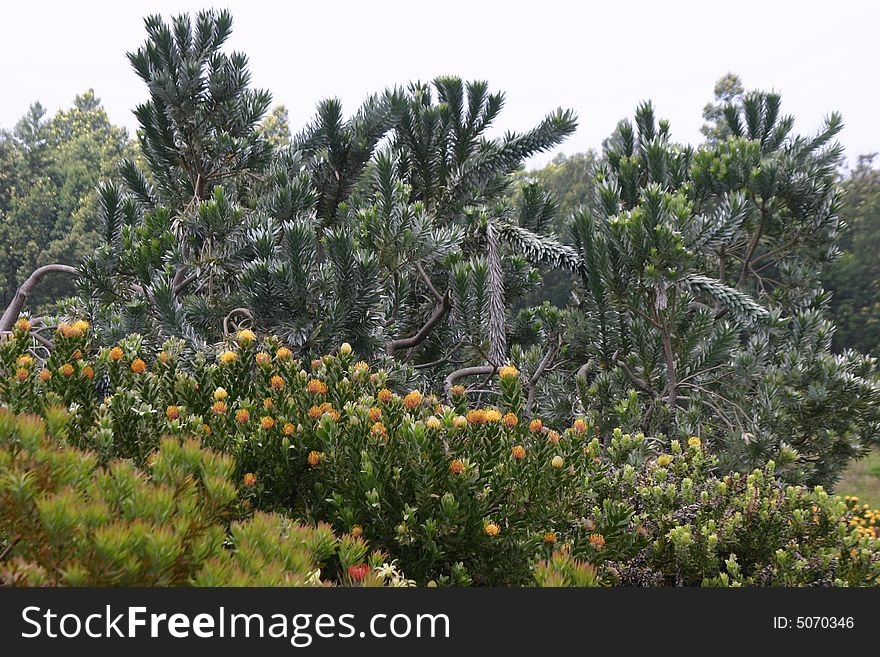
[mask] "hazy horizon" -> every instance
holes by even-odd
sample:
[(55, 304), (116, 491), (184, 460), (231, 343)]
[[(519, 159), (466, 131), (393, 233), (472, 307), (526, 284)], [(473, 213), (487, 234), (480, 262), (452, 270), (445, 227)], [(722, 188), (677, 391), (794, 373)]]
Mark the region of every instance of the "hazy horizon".
[(732, 14), (729, 6), (692, 2), (622, 2), (612, 6), (550, 0), (540, 3), (446, 1), (440, 10), (395, 0), (368, 3), (344, 1), (322, 6), (232, 1), (222, 2), (36, 3), (4, 7), (0, 31), (0, 53), (7, 90), (0, 100), (0, 127), (11, 128), (35, 100), (52, 113), (70, 105), (75, 95), (93, 88), (113, 122), (134, 133), (137, 124), (131, 110), (148, 96), (145, 87), (129, 66), (125, 54), (144, 42), (143, 17), (156, 12), (168, 17), (213, 6), (230, 8), (235, 28), (227, 47), (248, 54), (254, 86), (271, 90), (274, 104), (286, 105), (294, 133), (309, 120), (319, 99), (338, 96), (350, 115), (368, 95), (394, 85), (449, 74), (488, 81), (492, 90), (506, 92), (506, 105), (496, 124), (498, 131), (525, 131), (558, 106), (575, 109), (580, 119), (577, 132), (553, 152), (534, 158), (527, 164), (538, 167), (560, 152), (573, 153), (598, 147), (620, 119), (631, 115), (639, 102), (651, 98), (659, 116), (670, 120), (674, 139), (686, 143), (699, 143), (702, 107), (711, 100), (715, 81), (730, 70), (741, 76), (746, 88), (775, 89), (783, 94), (783, 111), (796, 117), (795, 131), (812, 134), (831, 111), (841, 111), (846, 125), (840, 139), (852, 164), (859, 154), (880, 151), (880, 133), (873, 128), (874, 109), (880, 102), (874, 41), (880, 20), (880, 3), (852, 0), (829, 5), (816, 1), (793, 4), (743, 1)]

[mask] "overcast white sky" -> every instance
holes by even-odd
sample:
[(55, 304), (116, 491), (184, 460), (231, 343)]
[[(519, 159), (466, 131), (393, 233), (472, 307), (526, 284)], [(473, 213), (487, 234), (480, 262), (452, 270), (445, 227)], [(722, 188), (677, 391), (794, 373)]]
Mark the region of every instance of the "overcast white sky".
[[(714, 81), (729, 70), (741, 74), (747, 88), (775, 89), (783, 93), (783, 109), (797, 117), (796, 129), (812, 133), (831, 110), (842, 112), (846, 126), (842, 139), (851, 162), (858, 153), (880, 151), (880, 45), (880, 2), (874, 0), (799, 1), (747, 0), (729, 2), (605, 0), (598, 2), (551, 0), (430, 0), (343, 0), (281, 3), (256, 0), (201, 1), (4, 2), (0, 11), (0, 126), (11, 127), (35, 99), (52, 111), (67, 105), (76, 94), (93, 87), (115, 123), (137, 127), (130, 110), (147, 96), (145, 87), (131, 70), (124, 55), (144, 41), (142, 17), (150, 13), (175, 14), (213, 6), (230, 8), (235, 21), (230, 47), (249, 54), (255, 86), (269, 88), (276, 102), (287, 105), (294, 131), (308, 120), (318, 99), (337, 95), (351, 113), (367, 95), (393, 84), (445, 74), (489, 80), (491, 88), (507, 92), (507, 105), (497, 123), (502, 130), (526, 130), (557, 106), (574, 108), (580, 117), (579, 131), (558, 150), (570, 153), (596, 146), (642, 99), (652, 99), (679, 141), (698, 142), (702, 106), (711, 98)], [(541, 165), (549, 156), (530, 161), (531, 166)]]

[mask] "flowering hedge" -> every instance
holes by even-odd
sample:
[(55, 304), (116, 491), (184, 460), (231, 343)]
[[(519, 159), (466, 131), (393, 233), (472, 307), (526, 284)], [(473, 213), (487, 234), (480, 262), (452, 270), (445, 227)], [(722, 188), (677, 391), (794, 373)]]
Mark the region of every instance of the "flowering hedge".
[[(498, 371), (490, 403), (473, 403), (464, 388), (454, 386), (446, 400), (420, 390), (393, 390), (387, 373), (358, 360), (349, 347), (304, 364), (276, 340), (241, 330), (210, 354), (184, 354), (182, 342), (169, 341), (153, 354), (136, 335), (111, 348), (93, 348), (88, 324), (83, 321), (60, 325), (51, 354), (40, 360), (22, 323), (0, 347), (0, 400), (14, 411), (34, 412), (50, 420), (57, 404), (67, 408), (66, 441), (93, 452), (92, 466), (122, 457), (152, 468), (151, 453), (194, 438), (217, 454), (238, 486), (237, 505), (329, 523), (356, 541), (367, 540), (398, 562), (406, 575), (421, 584), (670, 585), (865, 585), (875, 583), (879, 571), (877, 541), (864, 510), (822, 490), (783, 486), (774, 475), (773, 463), (748, 475), (718, 473), (716, 461), (697, 437), (667, 446), (638, 434), (599, 435), (588, 421), (557, 431), (524, 414), (518, 372), (511, 365)], [(267, 550), (284, 527), (260, 515), (231, 532)], [(205, 569), (195, 582), (249, 581), (248, 562), (236, 563), (233, 553), (221, 552), (223, 565)]]

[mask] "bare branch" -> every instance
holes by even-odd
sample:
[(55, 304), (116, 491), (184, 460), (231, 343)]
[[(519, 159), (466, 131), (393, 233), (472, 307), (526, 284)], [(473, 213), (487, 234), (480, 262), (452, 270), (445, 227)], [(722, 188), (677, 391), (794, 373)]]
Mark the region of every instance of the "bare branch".
[(398, 350), (415, 347), (421, 344), (426, 338), (434, 327), (442, 320), (452, 307), (451, 292), (447, 290), (441, 301), (427, 321), (416, 334), (410, 337), (390, 341), (386, 346), (386, 355), (393, 356)]
[(28, 296), (36, 285), (49, 273), (63, 273), (74, 276), (78, 275), (77, 269), (70, 266), (59, 264), (49, 264), (41, 267), (35, 270), (19, 288), (15, 296), (8, 306), (0, 319), (0, 332), (6, 332), (11, 331), (26, 301)]
[(447, 397), (449, 397), (453, 386), (458, 379), (469, 376), (490, 376), (496, 373), (498, 368), (489, 364), (484, 366), (475, 366), (462, 368), (454, 371), (447, 376), (444, 383), (444, 390)]

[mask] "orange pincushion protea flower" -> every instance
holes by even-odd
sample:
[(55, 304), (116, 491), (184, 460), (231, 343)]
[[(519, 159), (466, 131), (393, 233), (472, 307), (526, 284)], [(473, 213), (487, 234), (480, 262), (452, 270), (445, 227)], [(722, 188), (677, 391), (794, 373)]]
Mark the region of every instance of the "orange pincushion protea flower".
[(392, 392), (386, 388), (382, 388), (377, 394), (377, 399), (382, 403), (388, 403), (392, 400), (394, 396)]
[(73, 366), (69, 363), (65, 363), (60, 367), (60, 372), (63, 376), (68, 377), (72, 376), (75, 370)]
[(228, 409), (226, 404), (221, 401), (216, 401), (212, 406), (212, 412), (218, 415), (226, 413)]
[(595, 533), (590, 536), (589, 540), (589, 544), (596, 549), (602, 549), (605, 545), (605, 540), (602, 534)]
[(458, 459), (454, 459), (450, 464), (449, 468), (452, 473), (457, 475), (462, 473), (464, 469), (464, 465), (462, 461)]
[(136, 358), (131, 365), (131, 371), (137, 374), (141, 374), (145, 372), (147, 368), (146, 362), (139, 358)]
[(296, 427), (292, 423), (288, 422), (284, 424), (282, 430), (284, 435), (288, 436), (293, 435), (296, 431)]
[(489, 423), (496, 423), (501, 421), (502, 417), (501, 413), (495, 409), (490, 409), (485, 412), (486, 421)]
[(111, 349), (109, 353), (109, 357), (114, 361), (120, 361), (124, 356), (124, 351), (118, 346), (116, 346)]
[(246, 487), (252, 487), (256, 484), (257, 478), (255, 474), (251, 472), (249, 472), (244, 475), (242, 483)]
[(578, 433), (585, 433), (587, 430), (587, 426), (586, 422), (582, 419), (577, 419), (573, 424), (573, 429)]
[(369, 418), (371, 422), (376, 422), (380, 420), (382, 416), (382, 412), (380, 408), (376, 407), (371, 407), (368, 414)]
[(465, 395), (466, 391), (465, 386), (461, 385), (454, 385), (451, 389), (451, 393), (456, 396), (461, 396)]
[(228, 365), (236, 361), (237, 359), (237, 355), (234, 351), (226, 350), (220, 354), (219, 359), (221, 363)]
[(278, 375), (273, 375), (270, 380), (270, 387), (275, 390), (279, 390), (284, 388), (285, 382), (283, 378)]
[(488, 522), (484, 527), (484, 532), (487, 536), (492, 537), (496, 537), (500, 534), (501, 530), (500, 526), (493, 522)]
[(28, 378), (30, 373), (28, 369), (22, 368), (18, 368), (16, 372), (16, 380), (19, 382), (25, 382)]
[(320, 395), (325, 395), (328, 391), (328, 387), (323, 381), (316, 379), (310, 379), (307, 385), (307, 389), (310, 393)]
[(246, 409), (239, 409), (235, 414), (235, 421), (240, 424), (246, 424), (250, 419), (250, 412)]
[(267, 431), (273, 428), (275, 424), (275, 420), (270, 416), (263, 416), (260, 423), (262, 428)]
[(180, 418), (180, 410), (178, 406), (174, 405), (169, 405), (166, 410), (166, 417), (170, 420), (174, 420)]
[(265, 352), (258, 352), (255, 356), (255, 362), (259, 365), (268, 365), (271, 361), (271, 357), (269, 353)]
[(517, 445), (512, 448), (511, 453), (514, 459), (518, 461), (523, 459), (526, 455), (526, 449), (521, 445)]
[(285, 360), (289, 359), (292, 355), (291, 349), (281, 346), (276, 351), (276, 358), (280, 360)]
[(39, 380), (44, 383), (48, 382), (52, 377), (52, 373), (47, 369), (42, 369), (38, 376)]
[(405, 407), (409, 409), (414, 409), (421, 405), (423, 398), (422, 394), (418, 390), (413, 390), (405, 396), (403, 402)]
[(467, 412), (467, 422), (472, 425), (477, 425), (482, 424), (486, 422), (486, 412), (481, 409), (473, 409)]
[(378, 437), (387, 437), (387, 430), (383, 423), (377, 422), (372, 425), (371, 430), (371, 434)]
[(539, 419), (533, 419), (529, 424), (529, 428), (531, 432), (536, 433), (540, 432), (543, 428), (543, 422)]
[(318, 465), (321, 461), (323, 457), (323, 453), (319, 451), (311, 451), (308, 456), (308, 464), (313, 467)]
[(25, 333), (31, 330), (32, 326), (31, 322), (25, 318), (21, 318), (15, 323), (15, 328), (21, 332)]
[(508, 413), (504, 415), (502, 420), (504, 425), (509, 428), (513, 428), (513, 427), (517, 426), (519, 420), (517, 416), (513, 413)]

